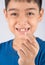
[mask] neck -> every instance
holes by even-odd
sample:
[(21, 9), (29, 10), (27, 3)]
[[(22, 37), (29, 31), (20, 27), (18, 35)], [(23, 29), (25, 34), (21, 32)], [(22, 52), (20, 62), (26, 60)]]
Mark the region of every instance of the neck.
[(14, 50), (18, 51), (19, 50), (18, 45), (15, 40), (14, 38), (13, 43), (13, 45), (12, 46)]

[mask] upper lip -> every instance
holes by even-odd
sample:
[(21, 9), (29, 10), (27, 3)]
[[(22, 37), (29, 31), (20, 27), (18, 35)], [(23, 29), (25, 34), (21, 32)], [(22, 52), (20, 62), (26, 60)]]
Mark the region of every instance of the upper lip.
[(15, 29), (20, 31), (21, 29), (28, 30), (31, 28), (29, 27), (25, 28), (17, 28)]

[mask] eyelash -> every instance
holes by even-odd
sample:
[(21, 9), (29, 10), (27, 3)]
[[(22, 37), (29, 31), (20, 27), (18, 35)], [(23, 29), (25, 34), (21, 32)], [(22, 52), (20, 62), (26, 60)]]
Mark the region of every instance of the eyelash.
[(31, 16), (29, 15), (34, 15), (34, 13), (30, 12), (26, 14), (28, 15)]

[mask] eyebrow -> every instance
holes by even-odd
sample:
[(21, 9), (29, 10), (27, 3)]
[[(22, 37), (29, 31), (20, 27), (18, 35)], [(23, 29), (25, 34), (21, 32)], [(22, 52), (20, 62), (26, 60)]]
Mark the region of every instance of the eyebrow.
[(25, 9), (26, 11), (29, 10), (36, 10), (36, 8), (29, 8)]
[(19, 10), (15, 8), (11, 8), (7, 10), (10, 11), (15, 11), (13, 10), (19, 11)]
[[(19, 9), (15, 8), (11, 8), (7, 10), (10, 11), (16, 11), (14, 10), (19, 11)], [(36, 10), (36, 8), (29, 8), (25, 9), (25, 11), (30, 10)]]

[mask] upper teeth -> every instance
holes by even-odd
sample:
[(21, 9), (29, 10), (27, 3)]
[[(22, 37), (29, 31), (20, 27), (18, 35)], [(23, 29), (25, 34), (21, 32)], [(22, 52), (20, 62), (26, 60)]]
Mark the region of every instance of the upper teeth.
[(25, 29), (21, 29), (21, 31), (25, 31)]

